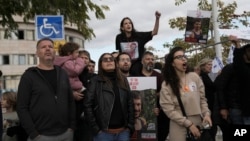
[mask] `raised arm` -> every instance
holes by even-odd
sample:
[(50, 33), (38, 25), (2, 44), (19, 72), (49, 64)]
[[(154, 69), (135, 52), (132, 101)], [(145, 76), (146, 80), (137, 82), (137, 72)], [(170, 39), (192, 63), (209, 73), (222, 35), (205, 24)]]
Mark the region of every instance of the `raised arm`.
[(240, 48), (241, 47), (239, 39), (238, 40), (237, 36), (230, 35), (228, 39), (233, 43), (234, 43), (236, 48)]
[(159, 26), (159, 22), (161, 14), (160, 12), (156, 11), (155, 14), (156, 19), (155, 22), (154, 28), (152, 32), (152, 36), (159, 34), (158, 33)]

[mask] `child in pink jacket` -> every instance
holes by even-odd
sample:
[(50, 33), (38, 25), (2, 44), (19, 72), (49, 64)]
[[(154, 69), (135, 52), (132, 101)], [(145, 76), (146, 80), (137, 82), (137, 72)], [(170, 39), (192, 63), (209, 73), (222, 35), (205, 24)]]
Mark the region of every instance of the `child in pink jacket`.
[(80, 93), (84, 91), (86, 89), (78, 77), (79, 75), (83, 70), (86, 65), (84, 63), (83, 59), (79, 57), (78, 58), (79, 52), (79, 45), (73, 42), (67, 42), (67, 43), (60, 47), (59, 50), (59, 56), (56, 56), (55, 61), (54, 59), (54, 64), (59, 66), (63, 68), (67, 73), (69, 77), (71, 87), (73, 91), (76, 91)]

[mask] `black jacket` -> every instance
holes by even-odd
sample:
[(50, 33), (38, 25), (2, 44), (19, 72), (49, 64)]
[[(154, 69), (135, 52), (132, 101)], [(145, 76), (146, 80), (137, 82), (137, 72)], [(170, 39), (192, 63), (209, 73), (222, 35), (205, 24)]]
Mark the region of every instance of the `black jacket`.
[(233, 64), (229, 64), (225, 66), (215, 80), (215, 81), (217, 92), (218, 101), (219, 105), (219, 109), (226, 109), (235, 108), (240, 109), (240, 97), (239, 80)]
[(208, 106), (211, 111), (213, 111), (214, 105), (215, 96), (216, 88), (214, 83), (210, 78), (207, 73), (206, 73), (202, 71), (201, 71), (200, 75), (205, 87), (205, 95), (207, 99)]
[(34, 138), (40, 134), (43, 135), (58, 135), (64, 132), (69, 128), (75, 129), (75, 103), (73, 97), (72, 90), (69, 83), (69, 79), (67, 73), (59, 67), (55, 66), (57, 76), (53, 77), (56, 79), (57, 84), (56, 93), (53, 87), (48, 81), (41, 73), (37, 67), (32, 67), (26, 70), (22, 76), (18, 87), (17, 100), (17, 110), (18, 116), (23, 127), (30, 137)]
[[(96, 135), (100, 130), (104, 131), (108, 129), (114, 102), (115, 98), (114, 96), (115, 96), (114, 92), (112, 89), (105, 80), (103, 80), (100, 76), (96, 76), (91, 79), (89, 89), (84, 100), (84, 105), (85, 117), (88, 122), (89, 122), (94, 134)], [(124, 126), (125, 128), (129, 128), (132, 133), (134, 130), (134, 112), (133, 97), (131, 91), (119, 87), (119, 92), (123, 115), (125, 118), (125, 122)]]
[(250, 63), (246, 63), (246, 62), (243, 57), (243, 56), (245, 53), (245, 51), (246, 47), (249, 47), (249, 44), (248, 46), (244, 46), (243, 48), (235, 48), (234, 53), (233, 63), (235, 71), (236, 71), (238, 79), (239, 79), (239, 85), (241, 104), (242, 112), (244, 116), (250, 116), (250, 111), (249, 107), (250, 99), (250, 86), (249, 88), (250, 80)]

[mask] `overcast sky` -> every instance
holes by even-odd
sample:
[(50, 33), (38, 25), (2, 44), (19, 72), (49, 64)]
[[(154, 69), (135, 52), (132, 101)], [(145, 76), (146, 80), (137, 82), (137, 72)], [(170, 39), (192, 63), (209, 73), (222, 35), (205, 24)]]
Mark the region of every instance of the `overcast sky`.
[[(160, 50), (159, 55), (163, 55), (169, 52), (163, 48), (163, 44), (167, 42), (170, 43), (177, 37), (182, 38), (184, 34), (184, 31), (179, 31), (175, 29), (171, 29), (168, 23), (169, 19), (177, 17), (185, 17), (188, 10), (197, 10), (197, 6), (198, 0), (187, 0), (187, 2), (181, 5), (177, 6), (174, 5), (175, 0), (91, 0), (95, 3), (99, 5), (108, 5), (111, 11), (105, 11), (106, 20), (98, 20), (93, 16), (91, 17), (91, 21), (89, 22), (89, 26), (94, 29), (94, 32), (96, 36), (93, 40), (85, 42), (85, 49), (89, 51), (93, 60), (97, 62), (100, 55), (104, 52), (111, 52), (115, 51), (115, 39), (116, 35), (120, 33), (119, 28), (122, 18), (126, 17), (130, 17), (134, 24), (135, 29), (138, 31), (150, 31), (153, 29), (155, 21), (155, 12), (156, 10), (161, 13), (160, 24), (158, 35), (154, 36), (152, 40), (145, 45), (148, 46), (152, 46)], [(246, 4), (248, 0), (236, 0), (238, 6), (236, 14), (239, 14), (246, 10), (249, 10), (249, 4)], [(231, 4), (234, 0), (222, 0), (226, 3), (230, 2)]]

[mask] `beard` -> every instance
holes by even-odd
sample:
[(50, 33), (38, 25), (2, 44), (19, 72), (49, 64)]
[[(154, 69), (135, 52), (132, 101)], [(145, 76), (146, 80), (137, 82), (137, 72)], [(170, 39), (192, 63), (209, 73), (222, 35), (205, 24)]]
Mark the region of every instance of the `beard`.
[(122, 73), (129, 73), (129, 70), (125, 69), (120, 69)]
[(148, 71), (152, 71), (153, 69), (153, 67), (151, 66), (147, 66), (146, 69)]
[(147, 65), (146, 64), (145, 69), (150, 72), (151, 71), (154, 69), (154, 65)]

